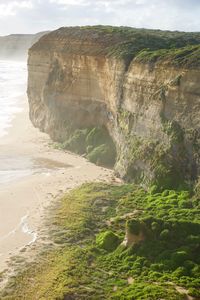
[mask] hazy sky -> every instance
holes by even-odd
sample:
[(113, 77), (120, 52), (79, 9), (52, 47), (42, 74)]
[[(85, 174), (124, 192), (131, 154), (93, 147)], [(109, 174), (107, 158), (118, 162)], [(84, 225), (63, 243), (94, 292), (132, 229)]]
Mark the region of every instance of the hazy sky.
[(53, 29), (64, 26), (101, 24), (122, 25), (137, 27), (154, 28), (174, 30), (196, 31), (200, 31), (200, 0), (108, 0), (110, 1), (102, 0), (0, 0), (0, 35), (5, 35), (11, 33), (29, 33)]

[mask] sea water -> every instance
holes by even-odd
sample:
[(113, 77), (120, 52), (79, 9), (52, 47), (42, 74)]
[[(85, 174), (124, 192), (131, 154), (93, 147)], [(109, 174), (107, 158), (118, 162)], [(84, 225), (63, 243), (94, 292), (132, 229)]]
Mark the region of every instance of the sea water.
[[(6, 61), (0, 60), (0, 196), (1, 198), (1, 191), (10, 188), (11, 184), (18, 185), (19, 182), (33, 175), (34, 176), (39, 174), (45, 176), (49, 176), (58, 170), (65, 169), (70, 166), (50, 159), (46, 157), (37, 157), (37, 155), (23, 155), (15, 152), (14, 144), (12, 149), (7, 152), (5, 151), (6, 145), (4, 142), (15, 117), (17, 113), (23, 110), (24, 102), (24, 95), (26, 94), (27, 82), (27, 71), (26, 62)], [(12, 253), (12, 250), (19, 249), (25, 245), (29, 245), (37, 240), (37, 233), (30, 228), (29, 224), (29, 218), (32, 212), (28, 207), (26, 208), (22, 200), (22, 204), (18, 203), (18, 211), (22, 209), (22, 215), (18, 218), (12, 208), (12, 205), (4, 205), (4, 203), (11, 203), (16, 200), (12, 196), (12, 199), (4, 199), (0, 198), (0, 264), (4, 262), (7, 257), (7, 253), (8, 251)], [(13, 195), (11, 188), (11, 195)]]
[(26, 91), (27, 73), (27, 69), (26, 62), (10, 61), (5, 61), (0, 60), (0, 139), (7, 133), (8, 129), (11, 125), (13, 119), (16, 113), (22, 109), (20, 106), (20, 98)]
[(18, 155), (13, 150), (13, 154), (5, 154), (5, 150), (2, 154), (1, 151), (1, 141), (8, 133), (9, 128), (12, 126), (12, 122), (15, 117), (17, 113), (23, 110), (23, 97), (26, 93), (27, 85), (27, 62), (16, 61), (0, 60), (0, 188), (6, 184), (10, 184), (11, 182), (15, 182), (23, 178), (32, 174), (36, 174), (41, 173), (47, 174), (56, 170), (65, 168), (69, 166), (67, 166), (58, 162), (49, 160), (45, 158), (34, 158), (26, 156)]
[[(26, 93), (27, 75), (27, 62), (18, 61), (0, 60), (0, 140), (7, 134), (9, 129), (12, 125), (12, 121), (16, 114), (22, 110), (22, 96)], [(31, 172), (31, 168), (32, 162), (28, 158), (5, 155), (1, 155), (1, 148), (0, 150), (0, 187), (4, 184), (9, 182), (14, 181), (19, 178), (29, 175)]]
[[(12, 126), (12, 122), (16, 114), (22, 110), (22, 96), (26, 94), (27, 74), (27, 62), (0, 60), (0, 139), (2, 140), (8, 133), (9, 128)], [(0, 188), (9, 183), (15, 181), (32, 174), (33, 164), (30, 158), (15, 155), (13, 150), (13, 155), (1, 153), (1, 146), (0, 148)], [(28, 244), (30, 244), (36, 240), (37, 234), (29, 229), (29, 226), (27, 221), (28, 215), (26, 215), (21, 217), (18, 224), (9, 231), (0, 236), (0, 263), (4, 258), (4, 249), (8, 243), (13, 244), (13, 240), (20, 236), (25, 235)], [(3, 232), (1, 221), (0, 223), (0, 231)], [(7, 213), (9, 219), (9, 210)], [(24, 242), (22, 238), (22, 247)]]

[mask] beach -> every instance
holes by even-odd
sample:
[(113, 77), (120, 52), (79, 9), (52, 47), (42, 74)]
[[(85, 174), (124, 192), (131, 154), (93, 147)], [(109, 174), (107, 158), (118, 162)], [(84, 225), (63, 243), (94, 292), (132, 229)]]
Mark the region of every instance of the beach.
[(50, 206), (67, 191), (86, 182), (95, 181), (109, 181), (114, 180), (113, 171), (105, 168), (99, 167), (89, 162), (83, 157), (56, 149), (47, 135), (34, 128), (29, 120), (28, 105), (27, 97), (24, 95), (20, 100), (21, 111), (16, 113), (7, 134), (0, 139), (0, 156), (5, 165), (8, 163), (13, 164), (16, 176), (0, 184), (0, 273), (6, 268), (10, 258), (19, 253), (40, 239), (40, 233), (43, 223), (45, 213)]

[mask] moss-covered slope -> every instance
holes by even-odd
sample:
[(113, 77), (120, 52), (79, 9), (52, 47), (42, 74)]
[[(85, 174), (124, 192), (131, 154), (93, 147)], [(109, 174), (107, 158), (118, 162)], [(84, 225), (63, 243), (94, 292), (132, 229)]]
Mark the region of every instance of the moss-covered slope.
[[(117, 299), (154, 300), (163, 299), (180, 300), (186, 299), (184, 293), (189, 294), (196, 299), (200, 296), (200, 262), (199, 257), (200, 245), (199, 234), (200, 236), (199, 201), (198, 196), (191, 196), (188, 191), (176, 192), (172, 190), (166, 190), (161, 193), (157, 193), (154, 186), (148, 193), (138, 186), (130, 185), (123, 185), (119, 186), (102, 184), (86, 184), (63, 197), (51, 220), (51, 237), (55, 243), (54, 249), (45, 250), (34, 263), (30, 264), (16, 276), (10, 279), (9, 283), (0, 296), (1, 299), (43, 299), (47, 300), (60, 299)], [(142, 232), (143, 238), (137, 239)]]

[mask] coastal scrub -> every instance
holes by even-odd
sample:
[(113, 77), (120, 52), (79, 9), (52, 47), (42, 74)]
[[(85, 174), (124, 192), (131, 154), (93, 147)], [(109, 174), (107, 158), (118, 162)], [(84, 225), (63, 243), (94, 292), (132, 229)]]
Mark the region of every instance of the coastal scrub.
[[(51, 232), (50, 236), (56, 247), (42, 252), (33, 263), (29, 264), (19, 273), (14, 276), (0, 295), (2, 299), (36, 299), (63, 299), (155, 299), (178, 300), (185, 299), (185, 294), (189, 293), (195, 297), (199, 294), (200, 280), (200, 262), (199, 257), (200, 237), (200, 223), (199, 214), (200, 210), (198, 196), (192, 194), (188, 191), (165, 190), (158, 193), (154, 187), (148, 192), (136, 185), (129, 184), (119, 185), (114, 185), (99, 183), (83, 184), (83, 186), (65, 195), (61, 200), (59, 206), (54, 211), (51, 221)], [(137, 241), (131, 246), (126, 246), (121, 242), (125, 239), (127, 227), (136, 236), (142, 227), (145, 236), (143, 240)], [(180, 286), (184, 292), (180, 294)]]

